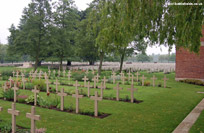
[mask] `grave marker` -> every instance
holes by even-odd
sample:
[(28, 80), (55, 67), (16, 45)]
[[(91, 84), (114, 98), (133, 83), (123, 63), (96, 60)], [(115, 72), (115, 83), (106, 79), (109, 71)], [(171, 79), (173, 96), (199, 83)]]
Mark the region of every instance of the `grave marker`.
[(60, 85), (60, 84), (56, 78), (56, 82), (53, 83), (56, 85), (56, 93), (58, 93), (58, 85)]
[(12, 79), (10, 75), (9, 82), (11, 88), (12, 86)]
[(91, 99), (95, 101), (95, 107), (94, 116), (97, 117), (98, 115), (98, 101), (102, 101), (102, 98), (100, 97), (98, 97), (98, 93), (99, 92), (95, 91), (95, 96), (91, 96)]
[(98, 73), (95, 77), (96, 77), (97, 84), (99, 81), (99, 77), (100, 77)]
[(85, 75), (84, 78), (81, 79), (84, 80), (84, 87), (86, 87), (86, 83), (88, 79), (89, 80)]
[(45, 84), (46, 82), (47, 92), (48, 94), (49, 92), (49, 84), (50, 84), (49, 80), (46, 80)]
[(76, 113), (80, 112), (79, 111), (79, 98), (82, 98), (83, 96), (84, 95), (79, 95), (79, 90), (77, 88), (76, 93), (77, 94), (71, 94), (73, 95), (71, 96), (76, 98)]
[(112, 76), (113, 80), (113, 84), (115, 84), (115, 80), (116, 76), (115, 72), (113, 70)]
[(15, 71), (12, 72), (14, 78), (15, 75)]
[(79, 86), (80, 88), (80, 84), (78, 84), (78, 80), (76, 80), (76, 83), (72, 86), (76, 87), (76, 91), (78, 88)]
[(58, 96), (62, 97), (61, 98), (61, 106), (60, 110), (63, 111), (64, 109), (64, 97), (68, 95), (65, 93), (64, 92), (64, 88), (62, 88), (60, 93), (58, 93)]
[(166, 82), (168, 79), (168, 77), (167, 79), (165, 75), (163, 79), (164, 81), (164, 88), (166, 88)]
[(4, 108), (0, 107), (0, 112), (4, 110), (2, 109)]
[(95, 76), (94, 76), (92, 80), (93, 82), (94, 80), (94, 88), (96, 88), (96, 82), (97, 80)]
[(104, 75), (104, 78), (102, 80), (104, 87), (105, 90), (106, 88), (106, 82), (108, 81)]
[(63, 77), (65, 77), (66, 71), (64, 69), (63, 73)]
[(34, 90), (31, 91), (34, 93), (34, 106), (38, 105), (37, 104), (37, 94), (41, 91), (37, 90), (37, 87), (35, 85)]
[(155, 80), (157, 79), (154, 74), (152, 78), (151, 78), (153, 82), (153, 87), (155, 87)]
[(134, 91), (137, 91), (137, 88), (134, 88), (134, 85), (132, 83), (131, 88), (128, 88), (128, 91), (131, 91), (131, 101), (133, 104), (134, 100)]
[(144, 78), (144, 74), (141, 79), (142, 79), (142, 86), (144, 86), (144, 81), (146, 78), (145, 76)]
[(51, 70), (49, 68), (48, 73), (49, 78), (51, 74)]
[(16, 91), (20, 89), (17, 87), (16, 88), (16, 83), (15, 83), (13, 88), (12, 88), (14, 91), (14, 103), (15, 103), (17, 99), (16, 92)]
[(23, 90), (25, 90), (25, 83), (26, 81), (24, 77), (22, 80), (23, 86)]
[(130, 81), (130, 75), (133, 75), (129, 72), (131, 71), (129, 69), (128, 76), (128, 81)]
[(119, 87), (119, 83), (117, 83), (117, 86), (112, 89), (115, 89), (116, 91), (116, 100), (119, 101), (119, 90), (120, 90), (124, 89)]
[(88, 88), (87, 94), (88, 92), (87, 96), (90, 97), (90, 89), (91, 85), (90, 87), (90, 81), (88, 81), (87, 90)]
[(35, 106), (32, 106), (31, 109), (31, 113), (26, 113), (26, 117), (31, 119), (31, 133), (37, 133), (35, 132), (36, 128), (35, 125), (35, 121), (38, 120), (39, 121), (40, 120), (40, 116), (39, 115), (35, 115)]
[(101, 98), (103, 98), (103, 91), (104, 87), (102, 81), (100, 86), (97, 87), (101, 89)]
[(16, 131), (16, 116), (19, 116), (20, 114), (21, 113), (17, 110), (16, 109), (16, 104), (14, 103), (12, 103), (12, 109), (8, 109), (8, 113), (12, 115), (12, 133), (15, 133)]
[(137, 83), (139, 79), (139, 75), (140, 75), (138, 72), (138, 70), (136, 74), (137, 78)]

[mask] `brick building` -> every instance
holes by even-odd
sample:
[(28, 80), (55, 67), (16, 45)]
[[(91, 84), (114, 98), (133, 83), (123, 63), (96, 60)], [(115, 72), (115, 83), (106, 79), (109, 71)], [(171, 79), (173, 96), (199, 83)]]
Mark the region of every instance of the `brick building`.
[(204, 81), (204, 25), (202, 28), (202, 32), (203, 36), (200, 40), (201, 42), (200, 53), (198, 54), (192, 53), (187, 50), (183, 48), (181, 48), (176, 50), (176, 80), (189, 79), (196, 79)]

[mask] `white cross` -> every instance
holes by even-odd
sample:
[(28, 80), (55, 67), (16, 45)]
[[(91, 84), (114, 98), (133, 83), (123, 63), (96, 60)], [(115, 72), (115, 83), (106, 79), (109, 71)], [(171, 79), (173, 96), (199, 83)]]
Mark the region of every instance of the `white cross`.
[(90, 87), (93, 87), (91, 86), (90, 85), (90, 81), (88, 81), (88, 86), (87, 84), (88, 92), (88, 97), (90, 97)]
[(73, 86), (77, 88), (76, 89), (77, 91), (78, 87), (80, 87), (80, 83), (79, 85), (77, 79), (76, 82)]
[(120, 90), (124, 89), (119, 87), (119, 83), (117, 83), (117, 86), (112, 89), (115, 89), (116, 91), (116, 100), (119, 101), (119, 90)]
[(168, 77), (167, 79), (165, 75), (163, 79), (164, 81), (164, 88), (166, 88), (166, 82), (168, 79)]
[(35, 121), (38, 120), (39, 121), (40, 120), (40, 116), (39, 115), (35, 115), (35, 106), (32, 106), (31, 109), (31, 113), (26, 113), (26, 117), (31, 119), (31, 133), (36, 133), (35, 130), (36, 130), (35, 125)]
[(142, 79), (142, 86), (144, 86), (144, 81), (146, 78), (145, 76), (144, 78), (144, 74), (141, 79)]
[(64, 109), (64, 97), (68, 95), (65, 93), (64, 92), (64, 88), (62, 88), (61, 91), (61, 93), (57, 93), (59, 94), (57, 95), (61, 97), (61, 108), (60, 108), (62, 112)]
[(79, 95), (79, 90), (77, 88), (76, 93), (77, 94), (71, 94), (73, 95), (71, 96), (76, 98), (76, 113), (80, 112), (79, 111), (79, 98), (82, 98), (83, 96), (84, 95)]
[(102, 80), (104, 87), (105, 90), (106, 88), (106, 82), (108, 81), (104, 75), (104, 78)]
[(45, 80), (47, 81), (45, 82), (47, 87), (47, 93), (49, 93), (49, 84), (50, 84), (49, 80)]
[(136, 87), (135, 89), (134, 86), (132, 83), (131, 88), (128, 88), (129, 91), (131, 91), (131, 101), (133, 104), (134, 100), (134, 91), (137, 91)]
[(14, 103), (12, 103), (12, 109), (8, 109), (8, 113), (12, 115), (12, 133), (15, 133), (16, 131), (16, 116), (19, 116), (20, 114), (21, 113), (17, 110), (16, 109), (16, 104)]
[(141, 75), (137, 72), (136, 74), (137, 78), (137, 83), (139, 78), (138, 76)]
[(94, 88), (96, 88), (96, 82), (97, 80), (95, 76), (93, 76), (95, 77), (91, 80), (94, 81)]
[(104, 87), (102, 81), (100, 86), (97, 87), (101, 89), (101, 98), (103, 98), (103, 91)]
[(16, 88), (16, 83), (15, 83), (13, 88), (12, 88), (14, 91), (14, 103), (15, 103), (17, 98), (16, 97), (16, 91), (20, 89), (17, 87)]
[(26, 82), (25, 78), (22, 78), (23, 88), (25, 91), (25, 82)]
[(58, 85), (60, 85), (60, 84), (56, 78), (56, 82), (53, 83), (56, 85), (56, 93), (58, 93)]
[(91, 96), (90, 98), (95, 101), (95, 113), (94, 114), (97, 118), (98, 114), (98, 101), (102, 101), (102, 98), (100, 97), (98, 97), (98, 93), (99, 92), (95, 91), (95, 96)]
[(154, 74), (152, 78), (151, 78), (153, 81), (153, 87), (155, 87), (155, 80), (157, 79)]
[(37, 93), (41, 92), (38, 90), (37, 91), (37, 87), (35, 85), (34, 90), (31, 91), (34, 93), (34, 106), (38, 105), (37, 104)]
[(99, 81), (99, 77), (100, 77), (98, 73), (95, 77), (96, 77), (97, 84)]
[(89, 80), (85, 75), (84, 78), (81, 79), (84, 80), (84, 87), (86, 87), (86, 83), (88, 79)]

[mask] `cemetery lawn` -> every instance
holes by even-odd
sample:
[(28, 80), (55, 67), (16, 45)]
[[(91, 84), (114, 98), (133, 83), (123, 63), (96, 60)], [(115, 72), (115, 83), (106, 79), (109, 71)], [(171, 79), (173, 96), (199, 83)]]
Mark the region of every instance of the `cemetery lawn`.
[[(44, 108), (36, 107), (36, 114), (41, 116), (41, 120), (36, 122), (38, 128), (46, 128), (49, 133), (56, 133), (78, 132), (78, 133), (85, 132), (89, 133), (92, 132), (102, 133), (105, 132), (122, 132), (127, 133), (131, 132), (146, 133), (168, 133), (173, 131), (191, 111), (202, 99), (204, 95), (196, 93), (198, 91), (204, 91), (204, 87), (177, 82), (174, 80), (175, 76), (175, 73), (165, 75), (170, 79), (167, 82), (167, 88), (159, 87), (151, 87), (153, 86), (144, 87), (135, 85), (135, 88), (138, 88), (138, 91), (133, 94), (137, 100), (143, 100), (143, 102), (139, 104), (123, 102), (108, 100), (99, 101), (99, 112), (107, 113), (111, 115), (103, 119), (96, 118), (88, 116), (71, 113), (57, 111)], [(20, 111), (20, 116), (18, 116), (16, 121), (18, 126), (21, 126), (26, 128), (30, 128), (30, 119), (26, 118), (26, 113), (29, 113), (31, 110), (31, 105), (27, 105), (18, 103), (16, 105), (16, 109)], [(85, 97), (80, 100), (79, 106), (80, 110), (94, 112), (94, 101), (87, 97)], [(6, 112), (11, 106), (11, 102), (0, 99), (0, 106), (3, 107), (3, 111), (0, 114), (0, 120), (11, 121), (11, 115)], [(198, 120), (191, 130), (193, 132), (204, 131), (202, 124), (204, 119), (204, 113), (202, 113)], [(65, 108), (72, 106), (75, 108), (75, 98), (66, 95), (65, 100)], [(116, 90), (111, 89), (117, 85), (107, 84), (107, 86), (111, 90), (104, 90), (104, 96), (116, 96)], [(130, 92), (126, 89), (131, 87), (129, 85), (120, 85), (124, 89), (120, 91), (120, 98), (125, 98), (127, 94), (130, 98)], [(154, 73), (157, 78), (156, 84), (163, 83), (161, 79), (164, 77), (164, 73)], [(60, 90), (63, 87), (65, 90), (65, 92), (70, 92), (76, 89), (73, 87), (65, 86), (59, 86)], [(28, 90), (20, 90), (20, 95), (32, 95), (33, 93)], [(143, 74), (147, 77), (147, 81), (151, 81), (150, 78), (154, 75), (144, 72), (140, 72), (141, 76)], [(47, 96), (45, 92), (40, 92), (40, 95), (45, 98), (47, 98)], [(52, 99), (59, 96), (52, 94), (48, 98)], [(95, 90), (101, 91), (97, 89), (91, 89), (91, 95), (93, 95)], [(103, 72), (102, 76), (103, 75), (107, 75), (112, 72), (108, 72)], [(3, 90), (0, 86), (0, 93)], [(82, 88), (85, 92), (86, 92), (86, 88)], [(6, 82), (1, 80), (0, 83)], [(0, 69), (1, 72), (4, 69), (0, 68)], [(83, 81), (78, 83), (83, 84)], [(0, 97), (2, 97), (1, 93)]]

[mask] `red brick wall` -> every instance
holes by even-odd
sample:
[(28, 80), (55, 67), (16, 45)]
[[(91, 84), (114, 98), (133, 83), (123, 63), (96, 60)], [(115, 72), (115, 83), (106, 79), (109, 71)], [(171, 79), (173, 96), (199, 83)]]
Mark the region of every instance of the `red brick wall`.
[[(200, 53), (198, 55), (190, 52), (187, 50), (183, 48), (178, 49), (176, 52), (176, 80), (185, 79), (199, 79), (204, 81), (204, 46), (201, 46), (200, 51)], [(204, 41), (204, 37), (200, 39), (202, 43)], [(204, 25), (203, 27), (202, 33), (204, 36)]]

